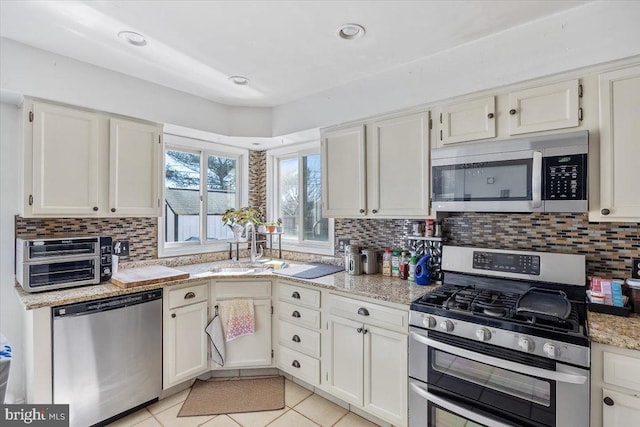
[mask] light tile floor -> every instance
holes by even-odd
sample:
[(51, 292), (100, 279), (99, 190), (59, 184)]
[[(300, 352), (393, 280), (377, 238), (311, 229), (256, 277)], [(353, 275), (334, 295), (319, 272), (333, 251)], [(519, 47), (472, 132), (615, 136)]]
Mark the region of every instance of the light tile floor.
[(112, 427), (188, 427), (192, 426), (217, 427), (293, 427), (328, 427), (332, 426), (341, 427), (372, 427), (376, 425), (293, 382), (285, 379), (285, 408), (281, 410), (196, 417), (176, 417), (190, 390), (185, 390), (162, 400), (115, 422), (108, 426)]

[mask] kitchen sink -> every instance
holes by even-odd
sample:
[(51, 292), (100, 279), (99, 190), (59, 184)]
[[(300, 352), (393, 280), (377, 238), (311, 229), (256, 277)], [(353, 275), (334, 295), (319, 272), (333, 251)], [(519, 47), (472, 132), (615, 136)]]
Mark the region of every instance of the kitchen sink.
[(271, 269), (270, 267), (260, 266), (227, 266), (225, 267), (215, 267), (209, 270), (210, 273), (220, 275), (245, 275), (258, 274), (263, 273)]

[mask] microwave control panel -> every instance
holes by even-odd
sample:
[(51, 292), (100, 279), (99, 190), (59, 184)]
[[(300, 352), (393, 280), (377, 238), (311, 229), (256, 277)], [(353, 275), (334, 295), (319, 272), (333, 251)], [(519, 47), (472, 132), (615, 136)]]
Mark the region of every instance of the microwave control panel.
[(549, 157), (543, 158), (544, 182), (544, 200), (587, 200), (587, 154), (576, 154), (574, 155), (568, 155)]

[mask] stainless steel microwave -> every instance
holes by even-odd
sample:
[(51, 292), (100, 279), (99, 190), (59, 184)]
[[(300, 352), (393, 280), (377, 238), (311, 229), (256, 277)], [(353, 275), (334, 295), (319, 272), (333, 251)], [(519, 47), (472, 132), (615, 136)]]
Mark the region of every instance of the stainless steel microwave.
[(441, 148), (432, 150), (432, 206), (435, 211), (517, 212), (587, 212), (588, 206), (587, 173), (588, 131), (561, 134), (492, 142), (486, 142)]

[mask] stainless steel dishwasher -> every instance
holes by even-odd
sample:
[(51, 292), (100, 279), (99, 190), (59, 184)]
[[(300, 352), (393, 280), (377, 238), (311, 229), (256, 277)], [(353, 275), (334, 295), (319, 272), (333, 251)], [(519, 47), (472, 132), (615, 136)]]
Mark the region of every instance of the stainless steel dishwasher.
[(53, 404), (69, 404), (71, 426), (91, 426), (148, 403), (157, 399), (161, 392), (162, 384), (162, 289), (54, 307), (53, 312)]

